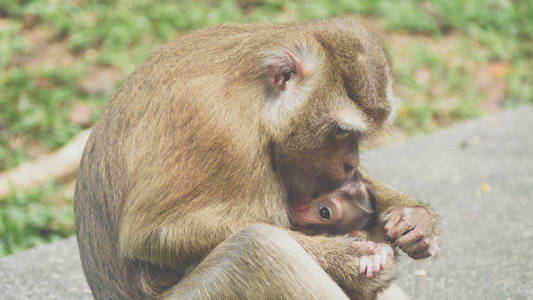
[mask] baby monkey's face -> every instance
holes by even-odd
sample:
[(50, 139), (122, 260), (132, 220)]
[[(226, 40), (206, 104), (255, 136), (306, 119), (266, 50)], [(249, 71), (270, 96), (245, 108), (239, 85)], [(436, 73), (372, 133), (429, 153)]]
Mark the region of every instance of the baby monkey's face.
[(345, 183), (335, 190), (313, 198), (309, 196), (298, 199), (292, 208), (293, 225), (294, 229), (309, 234), (329, 233), (336, 234), (345, 234), (365, 229), (370, 222), (375, 219), (375, 205), (371, 194), (368, 188), (358, 176), (353, 179)]

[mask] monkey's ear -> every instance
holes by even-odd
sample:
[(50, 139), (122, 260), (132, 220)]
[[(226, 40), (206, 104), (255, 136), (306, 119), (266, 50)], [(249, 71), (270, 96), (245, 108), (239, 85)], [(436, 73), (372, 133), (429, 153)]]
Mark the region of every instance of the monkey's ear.
[(287, 83), (291, 80), (301, 80), (306, 75), (305, 72), (304, 64), (301, 59), (290, 51), (286, 50), (282, 53), (276, 54), (268, 58), (266, 65), (266, 70), (269, 77), (271, 83), (274, 87), (280, 91), (285, 91)]

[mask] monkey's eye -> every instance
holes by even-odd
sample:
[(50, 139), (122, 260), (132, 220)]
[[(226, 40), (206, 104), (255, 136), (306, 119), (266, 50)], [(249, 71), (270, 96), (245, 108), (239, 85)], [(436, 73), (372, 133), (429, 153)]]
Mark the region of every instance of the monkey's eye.
[(341, 139), (345, 138), (350, 135), (353, 131), (351, 128), (349, 128), (342, 124), (338, 124), (335, 129), (334, 133), (334, 137), (337, 139)]
[(330, 208), (326, 206), (323, 206), (319, 207), (319, 216), (323, 219), (325, 220), (329, 220), (331, 218), (332, 212)]

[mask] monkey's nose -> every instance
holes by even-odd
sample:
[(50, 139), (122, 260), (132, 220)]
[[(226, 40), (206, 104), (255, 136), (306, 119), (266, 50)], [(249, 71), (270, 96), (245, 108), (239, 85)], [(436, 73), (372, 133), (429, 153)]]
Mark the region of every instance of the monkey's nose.
[(356, 166), (357, 167), (355, 164), (351, 164), (345, 163), (343, 166), (345, 172), (346, 180), (352, 179), (356, 170)]
[(356, 167), (352, 164), (348, 163), (344, 163), (344, 165), (343, 166), (346, 173), (352, 173), (355, 169)]
[(353, 176), (354, 173), (359, 164), (359, 157), (358, 152), (357, 154), (353, 154), (349, 155), (345, 161), (344, 160), (343, 166), (345, 173), (349, 176)]

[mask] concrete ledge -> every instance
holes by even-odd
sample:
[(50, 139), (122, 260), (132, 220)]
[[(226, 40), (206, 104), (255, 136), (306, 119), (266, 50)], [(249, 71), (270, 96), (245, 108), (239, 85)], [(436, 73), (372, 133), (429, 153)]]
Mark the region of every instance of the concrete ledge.
[(36, 247), (27, 251), (0, 259), (0, 299), (92, 299), (92, 296), (83, 274), (75, 237), (61, 241)]
[[(461, 124), (428, 136), (416, 137), (404, 143), (389, 146), (364, 154), (363, 161), (373, 175), (400, 190), (408, 192), (432, 206), (440, 216), (442, 237), (441, 256), (435, 261), (413, 261), (403, 254), (400, 258), (398, 284), (414, 299), (533, 299), (533, 216), (533, 125), (533, 107), (523, 107), (516, 110)], [(90, 299), (91, 295), (81, 270), (75, 239), (71, 238), (0, 259), (0, 299)], [(481, 189), (481, 184), (488, 184), (490, 191), (484, 193)]]

